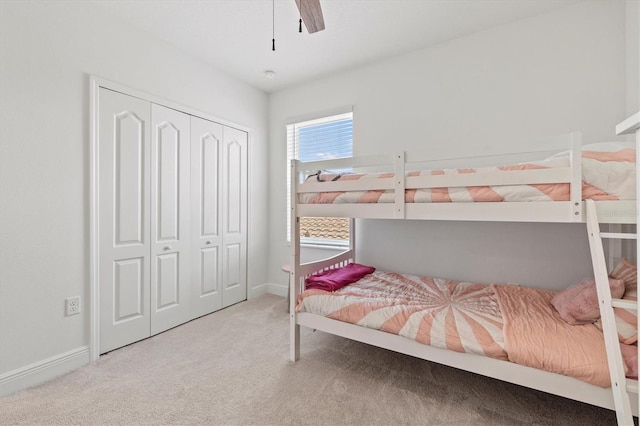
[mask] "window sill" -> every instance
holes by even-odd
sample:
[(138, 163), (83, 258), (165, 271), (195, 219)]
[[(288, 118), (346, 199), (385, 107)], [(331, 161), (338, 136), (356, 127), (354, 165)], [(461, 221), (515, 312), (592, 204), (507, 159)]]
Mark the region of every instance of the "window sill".
[[(337, 251), (344, 251), (349, 249), (349, 245), (346, 241), (344, 244), (326, 244), (310, 242), (301, 242), (299, 247), (306, 248), (323, 249)], [(290, 247), (292, 242), (288, 241), (286, 246)]]
[(320, 249), (336, 251), (343, 251), (348, 250), (349, 246), (348, 244), (344, 245), (327, 245), (323, 244), (305, 243), (301, 243), (300, 247), (305, 248), (309, 248)]

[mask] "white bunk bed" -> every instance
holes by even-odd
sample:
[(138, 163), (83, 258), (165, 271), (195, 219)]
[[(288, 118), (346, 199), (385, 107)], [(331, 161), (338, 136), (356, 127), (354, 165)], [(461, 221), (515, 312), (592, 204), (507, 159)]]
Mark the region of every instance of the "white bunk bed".
[[(521, 222), (587, 223), (587, 204), (582, 198), (582, 159), (580, 134), (573, 133), (550, 141), (557, 151), (564, 151), (569, 160), (566, 166), (532, 170), (516, 170), (498, 173), (493, 170), (478, 169), (477, 173), (416, 176), (411, 171), (440, 168), (461, 167), (472, 159), (458, 159), (433, 162), (429, 157), (402, 152), (393, 154), (304, 163), (294, 160), (291, 164), (291, 225), (292, 247), (290, 275), (290, 359), (295, 362), (300, 356), (300, 325), (427, 360), (594, 405), (616, 410), (620, 425), (628, 422), (629, 411), (624, 412), (611, 389), (593, 385), (574, 378), (479, 355), (452, 351), (422, 344), (408, 338), (306, 312), (296, 312), (297, 297), (305, 288), (305, 278), (319, 272), (341, 267), (356, 261), (357, 253), (355, 243), (355, 218)], [(432, 188), (491, 185), (545, 184), (562, 183), (570, 187), (569, 199), (564, 201), (405, 203), (405, 191), (420, 188)], [(302, 264), (300, 260), (300, 230), (299, 221), (300, 217), (351, 217), (351, 237), (349, 249), (331, 258)], [(598, 214), (595, 223), (620, 224), (636, 224), (636, 200), (610, 200), (593, 202), (591, 215)], [(300, 201), (309, 199), (308, 194), (332, 191), (370, 191), (386, 191), (392, 202), (380, 203), (351, 203), (311, 204)], [(319, 170), (345, 170), (358, 171), (392, 171), (393, 177), (386, 179), (365, 179), (321, 182), (305, 178)], [(640, 121), (640, 113), (623, 123), (625, 132), (635, 131)], [(604, 256), (595, 270), (604, 273), (606, 294), (609, 290)], [(631, 399), (630, 410), (638, 416), (638, 400), (635, 396)], [(500, 156), (492, 159), (496, 164), (505, 164), (503, 160), (516, 157)], [(546, 154), (549, 140), (542, 144), (536, 143)], [(637, 394), (637, 381), (627, 380), (632, 391), (634, 384)], [(619, 367), (610, 377), (619, 379)], [(619, 346), (612, 354), (621, 357)], [(612, 324), (603, 320), (605, 331)], [(616, 361), (608, 360), (610, 367)], [(488, 163), (484, 157), (482, 166)]]

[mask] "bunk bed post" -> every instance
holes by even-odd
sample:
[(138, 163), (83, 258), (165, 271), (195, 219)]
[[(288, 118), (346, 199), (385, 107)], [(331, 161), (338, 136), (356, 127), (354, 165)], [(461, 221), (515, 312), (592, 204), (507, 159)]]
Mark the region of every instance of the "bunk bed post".
[(291, 249), (289, 289), (290, 295), (289, 301), (290, 325), (290, 359), (293, 363), (298, 360), (300, 356), (300, 327), (297, 323), (296, 312), (296, 303), (298, 298), (300, 283), (300, 227), (299, 218), (297, 212), (297, 187), (298, 179), (297, 160), (293, 159), (290, 164), (290, 186), (291, 190), (290, 199), (291, 209), (290, 213), (291, 239)]
[(570, 194), (570, 199), (572, 210), (572, 221), (577, 222), (581, 222), (583, 213), (582, 190), (582, 156), (581, 147), (582, 143), (581, 138), (581, 133), (577, 132), (572, 132), (570, 135), (570, 157), (571, 171)]
[(405, 176), (405, 154), (403, 151), (398, 153), (394, 154), (394, 175), (395, 179), (394, 184), (394, 218), (405, 219), (405, 187), (406, 183)]
[(349, 249), (351, 253), (353, 262), (356, 262), (356, 234), (355, 219), (350, 217), (349, 222)]

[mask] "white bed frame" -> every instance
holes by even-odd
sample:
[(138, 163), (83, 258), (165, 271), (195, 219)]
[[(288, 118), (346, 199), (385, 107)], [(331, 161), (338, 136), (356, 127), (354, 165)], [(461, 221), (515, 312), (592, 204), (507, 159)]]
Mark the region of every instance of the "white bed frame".
[[(396, 219), (574, 223), (586, 221), (585, 203), (581, 199), (581, 138), (578, 132), (561, 137), (549, 139), (535, 145), (542, 152), (549, 152), (548, 146), (553, 146), (555, 151), (569, 150), (570, 165), (564, 168), (435, 176), (405, 177), (405, 172), (413, 170), (459, 167), (476, 167), (477, 158), (433, 160), (426, 156), (402, 153), (303, 163), (295, 160), (291, 162), (291, 225), (292, 247), (290, 277), (290, 358), (294, 362), (300, 357), (300, 325), (416, 357), (594, 405), (615, 410), (614, 396), (610, 388), (601, 388), (573, 378), (512, 363), (467, 353), (460, 353), (421, 344), (404, 337), (366, 328), (308, 313), (296, 313), (295, 307), (298, 296), (304, 289), (304, 279), (314, 273), (343, 266), (356, 259), (355, 234), (355, 218), (373, 218)], [(570, 183), (570, 200), (561, 202), (497, 202), (405, 204), (404, 189), (483, 185), (534, 184), (535, 183)], [(325, 260), (300, 264), (300, 217), (351, 217), (351, 236), (349, 250)], [(394, 190), (394, 202), (385, 204), (300, 204), (298, 195), (307, 192), (344, 191), (359, 191), (364, 190)], [(373, 179), (329, 182), (303, 181), (301, 177), (320, 170), (348, 169), (356, 171), (394, 171), (395, 179)], [(596, 202), (597, 215), (601, 223), (620, 224), (636, 224), (636, 200)], [(513, 155), (502, 155), (489, 158), (495, 165), (511, 163), (503, 161)], [(638, 416), (638, 398), (632, 398), (631, 411)], [(483, 156), (481, 165), (488, 165), (487, 158)]]

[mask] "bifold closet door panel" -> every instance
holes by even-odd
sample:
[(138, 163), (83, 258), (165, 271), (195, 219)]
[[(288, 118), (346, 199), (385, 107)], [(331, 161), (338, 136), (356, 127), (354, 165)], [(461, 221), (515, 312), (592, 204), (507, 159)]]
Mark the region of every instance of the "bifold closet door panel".
[(98, 224), (100, 323), (100, 354), (148, 337), (150, 329), (149, 289), (150, 235), (150, 170), (148, 166), (150, 154), (150, 102), (102, 88), (99, 91), (98, 134), (98, 191), (99, 217)]
[(223, 125), (197, 117), (191, 116), (191, 171), (192, 181), (191, 204), (191, 239), (192, 302), (192, 311), (195, 317), (208, 314), (222, 308), (222, 236), (221, 199), (222, 195), (221, 186), (221, 159), (223, 138)]
[(247, 205), (247, 162), (248, 136), (246, 132), (225, 126), (223, 132), (222, 177), (223, 236), (223, 257), (223, 287), (223, 306), (226, 307), (246, 299), (247, 289), (246, 277)]
[(151, 112), (151, 272), (151, 335), (155, 334), (176, 326), (190, 320), (190, 238), (189, 219), (190, 199), (190, 115), (152, 103)]

